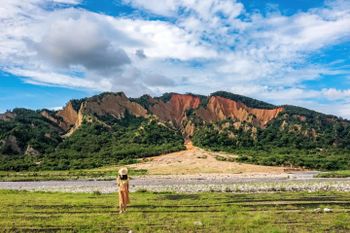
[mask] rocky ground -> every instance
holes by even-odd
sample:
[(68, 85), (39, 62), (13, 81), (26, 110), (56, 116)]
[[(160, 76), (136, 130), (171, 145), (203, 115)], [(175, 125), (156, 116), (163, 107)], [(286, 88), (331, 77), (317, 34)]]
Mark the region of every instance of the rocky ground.
[[(168, 191), (173, 192), (188, 192), (190, 193), (212, 191), (233, 192), (264, 192), (287, 191), (350, 191), (350, 179), (339, 178), (335, 179), (313, 178), (316, 172), (297, 172), (299, 173), (283, 174), (251, 173), (252, 174), (208, 174), (186, 175), (141, 176), (133, 178), (130, 182), (131, 191), (146, 191), (164, 192)], [(0, 182), (0, 189), (28, 190), (31, 191), (48, 191), (71, 192), (96, 192), (107, 193), (116, 192), (117, 188), (114, 181), (81, 181), (55, 181), (33, 182)]]

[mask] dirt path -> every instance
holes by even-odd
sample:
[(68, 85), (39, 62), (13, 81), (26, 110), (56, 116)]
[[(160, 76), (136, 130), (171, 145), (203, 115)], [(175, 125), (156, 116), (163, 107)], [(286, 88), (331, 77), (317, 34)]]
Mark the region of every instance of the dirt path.
[(260, 173), (281, 174), (285, 174), (287, 169), (289, 168), (283, 167), (261, 166), (257, 165), (237, 163), (231, 161), (237, 156), (232, 154), (206, 151), (192, 145), (192, 143), (186, 144), (187, 150), (163, 155), (148, 158), (143, 160), (139, 163), (128, 166), (134, 169), (146, 169), (150, 175), (174, 175), (187, 174), (210, 173), (240, 174), (241, 173)]

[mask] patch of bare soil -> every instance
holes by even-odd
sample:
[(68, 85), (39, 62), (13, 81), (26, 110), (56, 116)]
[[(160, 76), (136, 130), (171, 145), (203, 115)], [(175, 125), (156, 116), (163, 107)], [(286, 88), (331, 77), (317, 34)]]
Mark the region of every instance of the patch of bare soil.
[(187, 150), (163, 155), (147, 158), (140, 161), (139, 163), (128, 166), (134, 169), (146, 169), (149, 175), (173, 175), (188, 174), (211, 173), (229, 173), (233, 174), (248, 173), (270, 173), (279, 174), (288, 172), (288, 168), (284, 167), (260, 166), (259, 165), (245, 164), (234, 162), (235, 155), (226, 153), (205, 151), (205, 150), (195, 147), (190, 142), (186, 146)]

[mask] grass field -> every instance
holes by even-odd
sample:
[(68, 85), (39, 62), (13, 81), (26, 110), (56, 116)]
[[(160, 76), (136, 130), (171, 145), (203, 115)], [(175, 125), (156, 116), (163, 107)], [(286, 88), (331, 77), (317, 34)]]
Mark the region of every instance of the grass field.
[[(117, 211), (117, 194), (100, 194), (40, 193), (9, 191), (0, 191), (0, 232), (131, 232), (250, 232), (275, 232), (318, 232), (350, 232), (350, 193), (286, 193), (264, 194), (240, 194), (218, 193), (184, 194), (139, 192), (131, 194), (132, 204), (127, 213), (119, 215)], [(324, 212), (325, 208), (329, 208), (330, 212)]]
[(317, 177), (322, 178), (346, 178), (350, 177), (350, 170), (341, 170), (339, 171), (334, 171), (321, 173), (317, 175)]
[[(0, 182), (9, 181), (32, 181), (65, 180), (76, 180), (80, 179), (89, 180), (115, 180), (118, 170), (118, 166), (106, 166), (108, 167), (103, 167), (95, 169), (70, 170), (58, 171), (26, 171), (20, 172), (4, 171), (0, 171)], [(129, 169), (129, 174), (132, 176), (143, 175), (147, 174), (147, 170), (141, 169)]]

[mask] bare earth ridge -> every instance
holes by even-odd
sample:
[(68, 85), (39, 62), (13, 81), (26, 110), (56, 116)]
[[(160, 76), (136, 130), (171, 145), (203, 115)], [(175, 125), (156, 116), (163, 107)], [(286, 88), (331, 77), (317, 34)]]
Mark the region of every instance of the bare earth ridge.
[(150, 175), (179, 175), (188, 174), (211, 173), (223, 173), (234, 174), (249, 173), (253, 175), (257, 173), (284, 174), (291, 169), (284, 167), (262, 166), (249, 164), (245, 164), (229, 161), (235, 158), (237, 156), (227, 153), (206, 151), (197, 147), (194, 147), (190, 141), (186, 145), (187, 150), (153, 157), (145, 159), (139, 163), (128, 166), (134, 169), (146, 169)]
[(92, 97), (82, 101), (75, 109), (72, 101), (68, 102), (66, 106), (55, 114), (51, 115), (46, 111), (41, 112), (42, 116), (58, 125), (67, 133), (66, 136), (71, 135), (74, 131), (80, 127), (83, 117), (96, 115), (98, 116), (109, 115), (119, 119), (123, 118), (126, 111), (134, 116), (147, 118), (149, 116), (154, 115), (162, 122), (172, 122), (178, 128), (179, 128), (186, 137), (193, 135), (193, 130), (194, 124), (186, 118), (186, 111), (191, 110), (195, 111), (197, 116), (202, 120), (206, 122), (215, 122), (230, 118), (239, 120), (240, 122), (245, 121), (252, 122), (255, 126), (264, 127), (269, 122), (278, 116), (278, 114), (284, 110), (281, 106), (273, 109), (253, 108), (249, 107), (242, 103), (226, 98), (218, 96), (212, 96), (208, 97), (208, 103), (201, 107), (202, 100), (197, 96), (190, 94), (181, 94), (171, 93), (170, 99), (165, 101), (147, 96), (147, 102), (151, 104), (148, 108), (140, 105), (140, 104), (131, 100), (123, 93), (106, 93), (99, 99)]

